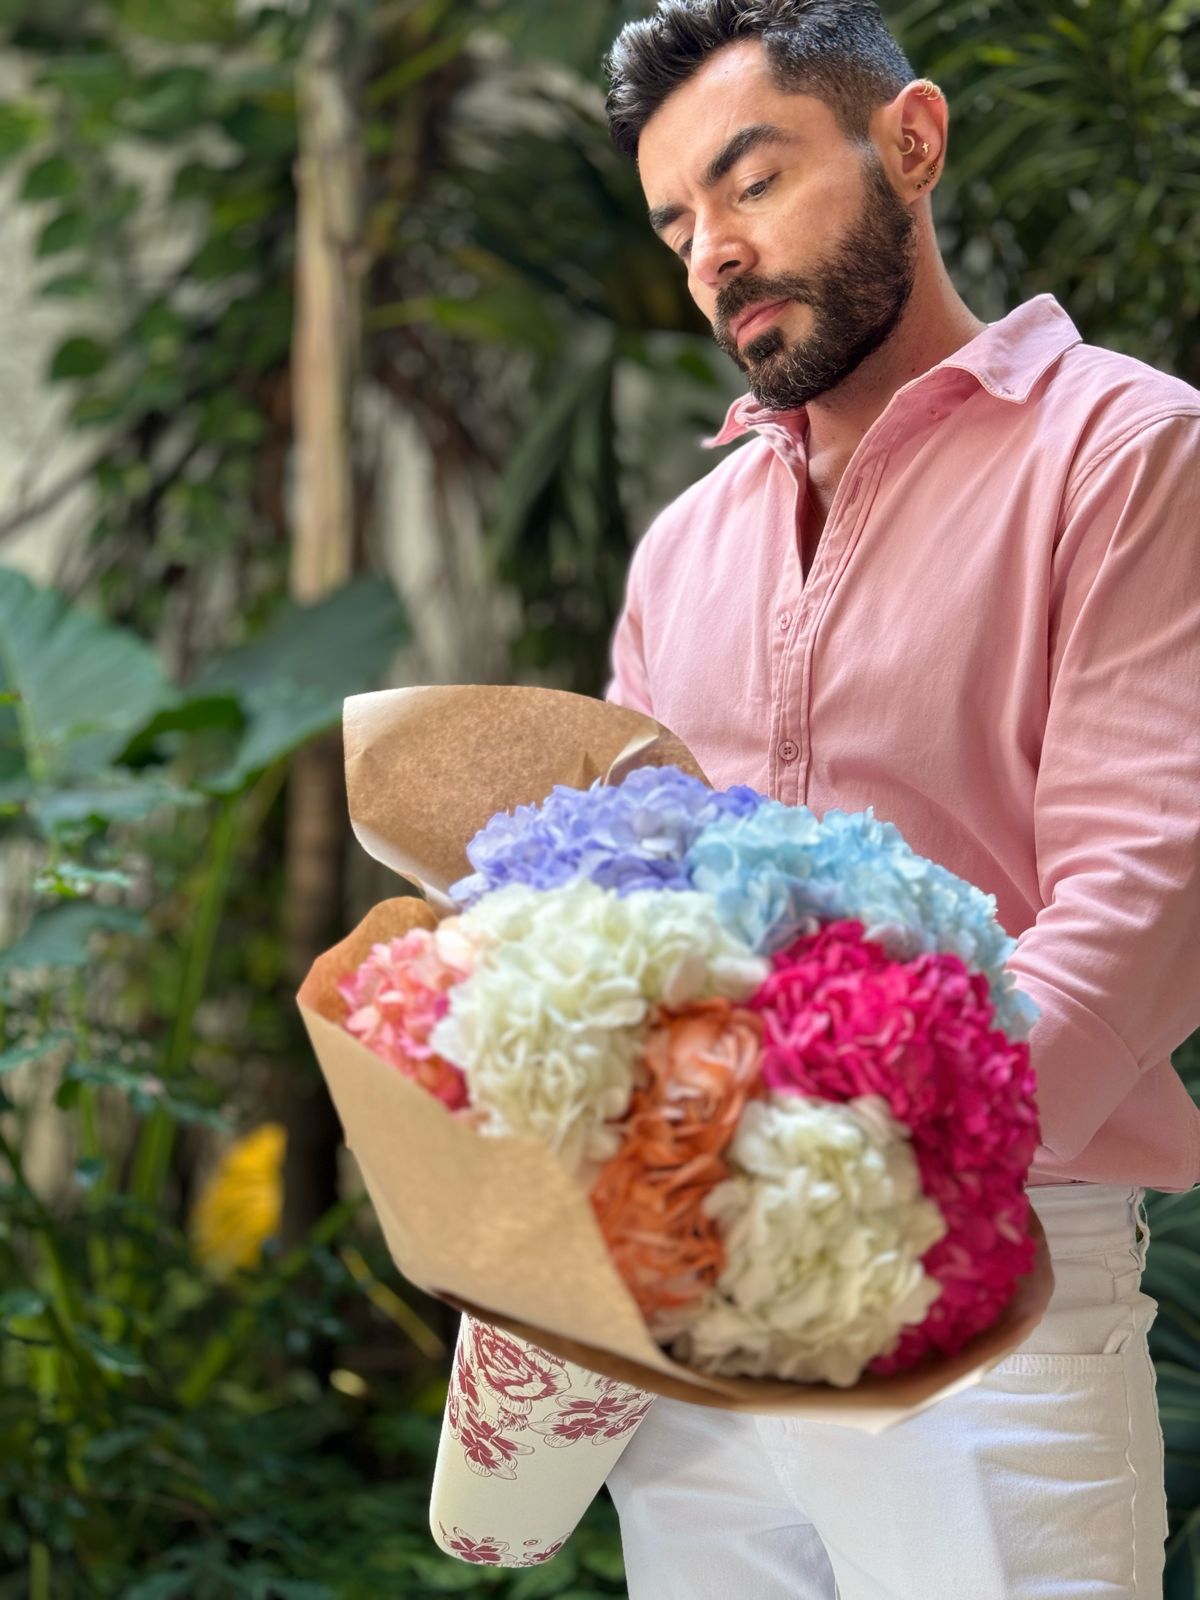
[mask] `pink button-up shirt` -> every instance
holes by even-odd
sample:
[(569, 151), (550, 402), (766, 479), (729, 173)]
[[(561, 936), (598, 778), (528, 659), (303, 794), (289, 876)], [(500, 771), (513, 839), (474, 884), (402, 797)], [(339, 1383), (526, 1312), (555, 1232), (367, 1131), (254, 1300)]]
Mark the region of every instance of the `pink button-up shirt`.
[(1200, 392), (1135, 360), (1086, 344), (1052, 296), (1039, 294), (895, 393), (849, 459), (806, 579), (799, 556), (805, 506), (807, 411), (771, 412), (744, 396), (732, 406), (713, 446), (757, 433), (659, 514), (633, 555), (606, 697), (650, 714), (684, 739), (717, 788), (745, 782), (786, 803), (874, 813), (896, 825), (913, 848), (995, 896), (999, 919), (1018, 944), (1007, 965), (1042, 1012), (1030, 1038), (1043, 1136), (1029, 1182), (1095, 1181), (1183, 1191), (1200, 1182), (1200, 1118), (1169, 1056), (1200, 1023)]

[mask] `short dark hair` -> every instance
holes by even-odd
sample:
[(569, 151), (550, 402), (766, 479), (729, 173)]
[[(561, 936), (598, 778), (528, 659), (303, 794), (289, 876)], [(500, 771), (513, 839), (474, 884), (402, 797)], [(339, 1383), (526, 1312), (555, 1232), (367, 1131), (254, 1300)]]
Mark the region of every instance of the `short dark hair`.
[(615, 40), (605, 63), (610, 83), (606, 103), (610, 132), (618, 149), (635, 161), (642, 129), (666, 99), (717, 50), (745, 38), (761, 38), (780, 90), (813, 94), (829, 105), (843, 134), (857, 142), (867, 139), (872, 111), (894, 98), (915, 75), (907, 58), (887, 28), (876, 0), (659, 0), (651, 16), (625, 25)]

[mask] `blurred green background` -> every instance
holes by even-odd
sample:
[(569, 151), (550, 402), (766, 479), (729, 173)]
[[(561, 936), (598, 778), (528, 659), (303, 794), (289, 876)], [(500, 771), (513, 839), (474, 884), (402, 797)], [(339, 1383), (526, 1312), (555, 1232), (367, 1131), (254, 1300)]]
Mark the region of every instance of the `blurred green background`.
[[(403, 682), (528, 681), (598, 693), (631, 546), (655, 509), (713, 462), (696, 448), (739, 388), (687, 297), (679, 266), (649, 233), (635, 173), (611, 151), (602, 120), (601, 57), (618, 26), (647, 7), (588, 0), (0, 0), (0, 172), (5, 209), (0, 387), (0, 1531), (0, 1600), (374, 1600), (450, 1593), (585, 1600), (624, 1594), (613, 1510), (602, 1496), (559, 1558), (510, 1574), (442, 1558), (425, 1530), (428, 1487), (456, 1317), (398, 1280), (348, 1167), (292, 997), (311, 960), (396, 887), (350, 836), (338, 728), (344, 695)], [(951, 105), (951, 151), (933, 206), (949, 269), (974, 312), (990, 321), (1040, 291), (1054, 292), (1088, 338), (1200, 383), (1200, 2), (921, 0), (884, 9), (917, 69), (942, 84)], [(1168, 1600), (1200, 1597), (1200, 1191), (1147, 1197), (1152, 1233), (1145, 1287), (1161, 1304), (1151, 1337), (1169, 1460)], [(1200, 1093), (1195, 1039), (1176, 1058)]]

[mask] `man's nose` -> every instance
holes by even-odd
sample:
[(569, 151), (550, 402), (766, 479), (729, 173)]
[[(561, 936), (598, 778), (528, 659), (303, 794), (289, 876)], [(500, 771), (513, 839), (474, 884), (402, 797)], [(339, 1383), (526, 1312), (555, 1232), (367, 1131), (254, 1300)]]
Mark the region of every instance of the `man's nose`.
[(692, 273), (694, 278), (715, 292), (751, 268), (754, 263), (753, 251), (747, 241), (724, 229), (714, 229), (702, 235), (699, 231), (693, 236), (692, 253)]

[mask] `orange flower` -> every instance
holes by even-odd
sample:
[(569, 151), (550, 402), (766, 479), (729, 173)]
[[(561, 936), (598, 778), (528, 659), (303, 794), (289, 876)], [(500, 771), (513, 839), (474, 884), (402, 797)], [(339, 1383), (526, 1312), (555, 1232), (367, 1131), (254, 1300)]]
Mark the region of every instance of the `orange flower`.
[(699, 1298), (715, 1281), (724, 1266), (724, 1250), (715, 1223), (703, 1213), (702, 1204), (710, 1190), (730, 1174), (721, 1154), (730, 1142), (747, 1099), (763, 1093), (758, 1071), (762, 1022), (756, 1014), (719, 998), (699, 1001), (675, 1011), (660, 1010), (647, 1037), (640, 1065), (642, 1081), (633, 1093), (620, 1151), (602, 1168), (590, 1194), (593, 1208), (614, 1262), (652, 1330), (665, 1335), (677, 1310)]

